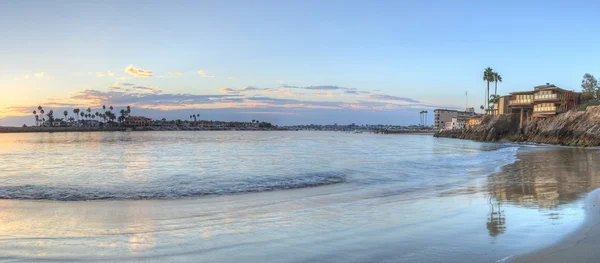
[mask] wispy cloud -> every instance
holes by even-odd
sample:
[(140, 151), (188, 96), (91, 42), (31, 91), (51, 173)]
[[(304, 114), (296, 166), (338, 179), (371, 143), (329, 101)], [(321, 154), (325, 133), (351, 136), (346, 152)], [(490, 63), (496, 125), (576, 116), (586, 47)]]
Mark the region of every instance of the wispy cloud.
[(115, 76), (115, 72), (110, 72), (110, 71), (106, 74), (109, 76)]
[(377, 100), (399, 101), (400, 101), (412, 103), (421, 103), (418, 101), (413, 99), (402, 97), (394, 96), (390, 95), (378, 94), (371, 94), (369, 97), (369, 98)]
[(146, 69), (138, 68), (133, 67), (133, 65), (129, 65), (124, 71), (127, 73), (137, 77), (152, 77), (152, 72)]
[(35, 73), (35, 77), (40, 78), (44, 77), (45, 73), (46, 72), (37, 72), (39, 73)]
[(120, 82), (116, 81), (110, 86), (105, 87), (108, 89), (119, 90), (120, 88), (119, 83)]
[(123, 86), (133, 86), (136, 84), (130, 83), (122, 83)]
[(97, 71), (96, 76), (100, 77), (104, 77), (105, 76), (102, 72), (98, 72)]
[(295, 86), (284, 84), (281, 85), (282, 88), (297, 89), (311, 90), (318, 91), (339, 91), (348, 94), (356, 94), (354, 95), (363, 94), (368, 94), (371, 92), (364, 91), (360, 91), (355, 88), (349, 88), (332, 85), (326, 85), (304, 86)]
[(250, 92), (263, 91), (267, 91), (272, 89), (263, 88), (259, 88), (251, 86), (248, 86), (240, 89), (224, 88), (219, 89), (219, 92), (223, 93), (232, 94), (237, 94)]
[(171, 75), (179, 75), (179, 76), (184, 74), (180, 72), (169, 72), (166, 74)]
[(148, 91), (154, 93), (162, 93), (162, 90), (156, 88), (152, 86), (147, 86), (149, 87), (143, 86), (132, 86), (131, 89), (140, 91), (145, 92), (143, 91)]
[(203, 78), (215, 78), (215, 76), (213, 75), (208, 75), (206, 71), (204, 70), (200, 70), (196, 73), (199, 75)]

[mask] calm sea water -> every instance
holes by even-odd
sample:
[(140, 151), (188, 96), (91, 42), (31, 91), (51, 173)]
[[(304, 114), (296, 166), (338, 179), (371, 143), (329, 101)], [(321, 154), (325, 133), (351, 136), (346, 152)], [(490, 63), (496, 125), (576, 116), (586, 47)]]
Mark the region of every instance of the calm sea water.
[(126, 132), (120, 133), (72, 133), (0, 134), (0, 260), (24, 261), (43, 260), (61, 261), (84, 260), (108, 261), (299, 262), (313, 261), (342, 262), (494, 262), (550, 244), (571, 231), (583, 221), (582, 197), (600, 183), (600, 175), (596, 174), (596, 150), (541, 148), (434, 138), (429, 135), (384, 135), (329, 132)]

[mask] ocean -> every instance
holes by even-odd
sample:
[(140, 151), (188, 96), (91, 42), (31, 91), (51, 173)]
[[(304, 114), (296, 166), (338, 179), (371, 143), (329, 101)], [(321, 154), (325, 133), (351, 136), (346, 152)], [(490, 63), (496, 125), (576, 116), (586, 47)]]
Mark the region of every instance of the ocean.
[(501, 262), (549, 245), (576, 229), (584, 220), (582, 197), (600, 185), (596, 150), (496, 143), (483, 143), (413, 134), (386, 135), (333, 132), (234, 131), (214, 132), (116, 132), (0, 134), (0, 260), (23, 262), (35, 261), (232, 262)]

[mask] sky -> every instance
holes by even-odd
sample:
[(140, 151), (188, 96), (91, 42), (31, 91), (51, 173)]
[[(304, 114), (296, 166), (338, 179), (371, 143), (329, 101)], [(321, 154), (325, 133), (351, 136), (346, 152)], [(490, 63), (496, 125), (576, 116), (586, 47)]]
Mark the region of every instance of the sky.
[(201, 114), (201, 119), (247, 121), (258, 119), (280, 125), (303, 124), (419, 124), (419, 111), (428, 110), (430, 126), (434, 108), (463, 109), (467, 106), (477, 108), (484, 103), (486, 83), (481, 79), (484, 68), (491, 67), (504, 78), (498, 86), (498, 94), (531, 89), (536, 85), (552, 83), (564, 89), (579, 91), (582, 77), (585, 73), (600, 74), (598, 66), (600, 35), (596, 31), (600, 23), (597, 12), (600, 3), (592, 1), (250, 1), (14, 1), (0, 1), (0, 125), (34, 124), (32, 111), (39, 106), (59, 112), (77, 107), (101, 111), (102, 104), (120, 109), (128, 105), (133, 108), (132, 115), (143, 115), (157, 119), (187, 119), (192, 114)]

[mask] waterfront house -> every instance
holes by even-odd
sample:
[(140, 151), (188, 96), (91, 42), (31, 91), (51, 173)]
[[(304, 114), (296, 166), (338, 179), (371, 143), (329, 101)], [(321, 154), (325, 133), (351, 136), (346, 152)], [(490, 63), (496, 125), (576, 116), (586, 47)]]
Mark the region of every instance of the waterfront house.
[(126, 125), (132, 127), (140, 128), (144, 127), (148, 127), (152, 126), (152, 119), (141, 116), (128, 116), (126, 120)]
[(533, 91), (514, 92), (510, 94), (510, 100), (509, 105), (512, 113), (520, 113), (520, 128), (522, 128), (524, 117), (545, 118), (554, 116), (559, 113), (568, 111), (576, 106), (579, 102), (580, 93), (564, 90), (552, 84), (547, 83), (547, 84), (534, 87)]
[(492, 111), (494, 115), (499, 115), (512, 113), (511, 112), (510, 104), (511, 98), (510, 94), (505, 96), (503, 96), (499, 97), (498, 102), (494, 103)]

